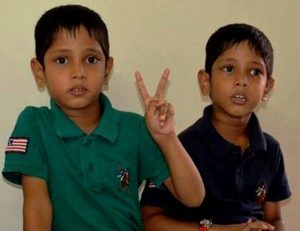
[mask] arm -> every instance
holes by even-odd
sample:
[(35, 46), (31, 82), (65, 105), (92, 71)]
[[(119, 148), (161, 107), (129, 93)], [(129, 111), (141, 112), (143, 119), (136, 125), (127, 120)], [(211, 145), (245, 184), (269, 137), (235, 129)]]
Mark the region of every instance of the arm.
[[(198, 171), (193, 162), (182, 146), (176, 135), (174, 135), (174, 140), (167, 141), (163, 144), (159, 145), (164, 155), (169, 167), (170, 173), (170, 177), (165, 180), (164, 183), (166, 186), (174, 196), (177, 199), (187, 206), (195, 207), (200, 205), (204, 198), (205, 192), (203, 183)], [(156, 142), (159, 143), (159, 141)]]
[(146, 206), (142, 206), (142, 213), (145, 229), (145, 231), (183, 231), (181, 230), (188, 231), (199, 231), (199, 227), (197, 223), (195, 222), (186, 222), (175, 220), (170, 218), (164, 214), (164, 209), (160, 207), (151, 206), (145, 205)]
[(168, 164), (170, 171), (170, 177), (165, 182), (166, 185), (175, 197), (187, 206), (198, 206), (203, 200), (205, 192), (201, 176), (190, 157), (181, 144), (175, 132), (174, 119), (174, 111), (172, 105), (163, 100), (163, 95), (168, 81), (169, 71), (167, 68), (163, 74), (159, 83), (154, 97), (151, 97), (148, 93), (143, 81), (141, 74), (137, 71), (136, 76), (137, 85), (145, 105), (145, 118), (148, 129), (153, 138), (161, 149)]
[[(169, 217), (164, 213), (164, 209), (160, 207), (152, 206), (144, 205), (146, 206), (142, 206), (142, 213), (145, 229), (145, 231), (183, 231), (181, 230), (188, 231), (198, 231), (200, 230), (198, 222), (190, 222), (175, 220)], [(250, 220), (247, 222), (239, 224), (235, 224), (223, 225), (213, 224), (209, 231), (244, 231), (265, 230), (270, 231), (275, 229), (271, 225), (265, 222), (261, 221), (254, 221), (254, 223)]]
[(23, 221), (24, 231), (50, 231), (51, 229), (52, 215), (52, 211), (51, 202), (49, 197), (47, 184), (44, 180), (37, 178), (24, 175), (22, 177), (22, 185), (24, 198), (23, 213)]
[(264, 220), (274, 226), (276, 231), (283, 231), (285, 230), (281, 214), (281, 207), (280, 202), (266, 202), (264, 205)]

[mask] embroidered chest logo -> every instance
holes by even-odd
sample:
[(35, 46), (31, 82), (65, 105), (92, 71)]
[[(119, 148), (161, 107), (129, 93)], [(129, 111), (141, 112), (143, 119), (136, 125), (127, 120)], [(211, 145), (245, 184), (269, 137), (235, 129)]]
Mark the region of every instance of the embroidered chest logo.
[(117, 177), (119, 178), (120, 182), (120, 186), (123, 191), (126, 191), (128, 188), (130, 180), (129, 172), (127, 168), (121, 168), (123, 169), (119, 170)]
[(15, 153), (26, 154), (29, 142), (29, 140), (28, 138), (18, 137), (10, 137), (8, 141), (7, 148), (6, 146), (5, 153)]
[(256, 194), (256, 203), (260, 205), (264, 202), (266, 196), (267, 190), (267, 185), (262, 183), (260, 184), (259, 184), (255, 192)]

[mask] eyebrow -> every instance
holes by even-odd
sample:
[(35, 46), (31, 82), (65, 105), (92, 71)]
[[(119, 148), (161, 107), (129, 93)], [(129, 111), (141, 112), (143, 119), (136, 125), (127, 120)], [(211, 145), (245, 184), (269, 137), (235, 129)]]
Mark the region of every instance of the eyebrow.
[(96, 53), (100, 53), (104, 55), (103, 51), (99, 49), (95, 48), (88, 48), (84, 50), (86, 51), (95, 52)]
[[(51, 54), (62, 53), (71, 53), (72, 51), (73, 50), (62, 48), (61, 49), (60, 48), (56, 49), (48, 52)], [(102, 51), (102, 50), (95, 48), (89, 48), (82, 50), (85, 51), (86, 53), (86, 51), (94, 53), (99, 53), (103, 55), (104, 55)]]
[[(220, 59), (219, 62), (239, 62), (239, 60), (234, 58), (230, 58), (226, 59)], [(262, 66), (265, 66), (265, 64), (263, 60), (261, 61), (263, 62), (255, 61), (250, 61), (249, 63)]]
[(260, 62), (256, 61), (252, 61), (251, 63), (262, 66), (266, 66), (264, 62), (265, 61)]

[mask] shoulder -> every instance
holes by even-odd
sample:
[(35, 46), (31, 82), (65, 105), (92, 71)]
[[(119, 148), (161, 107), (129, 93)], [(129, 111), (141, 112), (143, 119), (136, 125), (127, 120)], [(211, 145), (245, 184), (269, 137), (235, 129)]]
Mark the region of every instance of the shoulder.
[(142, 127), (146, 127), (144, 117), (140, 115), (137, 113), (126, 111), (119, 110), (117, 109), (113, 109), (116, 116), (116, 117), (118, 122), (117, 123), (119, 128), (127, 128), (131, 130), (132, 131), (138, 129), (139, 129)]
[(267, 144), (272, 145), (280, 146), (278, 145), (280, 145), (277, 139), (268, 133), (264, 132), (263, 133), (263, 134), (266, 140)]
[(262, 146), (257, 146), (257, 147), (256, 151), (254, 148), (254, 152), (258, 155), (255, 156), (260, 157), (256, 160), (259, 160), (263, 162), (267, 170), (269, 166), (269, 168), (276, 172), (277, 171), (279, 166), (284, 165), (284, 156), (281, 149), (280, 144), (273, 136), (263, 131), (264, 143), (266, 143)]
[(178, 136), (181, 138), (183, 138), (193, 136), (197, 134), (198, 132), (200, 135), (201, 131), (202, 125), (202, 120), (201, 118), (199, 119), (191, 125), (186, 128), (182, 131), (180, 132)]
[(198, 120), (188, 127), (181, 132), (180, 132), (178, 136), (181, 142), (185, 145), (189, 145), (189, 144), (193, 145), (203, 143), (201, 142), (205, 142), (207, 136), (213, 132), (213, 131), (210, 125), (210, 122), (207, 121), (202, 117), (198, 119)]
[(250, 143), (254, 151), (255, 150), (261, 150), (270, 154), (280, 152), (280, 145), (279, 143), (273, 136), (266, 132), (261, 129), (260, 123), (255, 113), (252, 113), (252, 115), (248, 123), (248, 127), (247, 127), (249, 134)]
[(106, 95), (102, 94), (100, 94), (100, 101), (104, 109), (104, 116), (109, 118), (111, 120), (120, 120), (121, 122), (136, 123), (140, 122), (140, 121), (144, 120), (144, 117), (138, 114), (138, 113), (126, 111), (114, 108), (111, 103), (109, 99)]
[(34, 122), (36, 121), (31, 121), (35, 118), (39, 116), (48, 114), (49, 112), (49, 108), (45, 106), (40, 107), (30, 106), (26, 106), (21, 112), (18, 117), (18, 121), (20, 122), (25, 121), (23, 122), (30, 120), (28, 121)]
[(44, 120), (46, 119), (44, 118), (48, 118), (49, 113), (49, 109), (46, 107), (42, 107), (26, 106), (21, 112), (18, 116), (17, 120), (14, 127), (12, 136), (38, 136), (39, 132), (41, 128), (42, 127), (47, 124), (49, 124), (49, 119)]
[(22, 110), (21, 115), (22, 113), (27, 114), (35, 114), (48, 112), (50, 109), (46, 106), (39, 106), (41, 107), (33, 106), (27, 106)]
[(273, 154), (277, 153), (278, 154), (282, 154), (281, 151), (280, 144), (278, 140), (268, 133), (264, 132), (263, 131), (263, 135), (265, 139), (266, 145), (266, 149), (268, 153)]
[(145, 118), (141, 115), (137, 113), (133, 112), (125, 111), (117, 110), (120, 116), (123, 120), (132, 121), (140, 121), (144, 119)]
[[(211, 118), (213, 111), (212, 105), (209, 105), (203, 109), (203, 115), (199, 118), (191, 125), (185, 129), (179, 134), (179, 138), (182, 140), (186, 140), (187, 141), (191, 139), (192, 138), (200, 137), (202, 139), (201, 140), (206, 137), (209, 133), (209, 136), (215, 136), (215, 130), (211, 123)], [(195, 142), (197, 142), (200, 140), (198, 139), (199, 140)]]
[(153, 143), (154, 145), (154, 142), (148, 129), (145, 121), (144, 117), (138, 114), (133, 112), (123, 111), (119, 111), (119, 120), (118, 127), (120, 132), (124, 132), (127, 136), (128, 137), (132, 137), (135, 141), (140, 142), (144, 145), (149, 145)]

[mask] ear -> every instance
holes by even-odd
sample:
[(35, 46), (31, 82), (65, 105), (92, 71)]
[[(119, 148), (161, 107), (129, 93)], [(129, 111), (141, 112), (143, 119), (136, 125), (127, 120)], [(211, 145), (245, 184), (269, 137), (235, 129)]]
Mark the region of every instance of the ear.
[(40, 63), (36, 58), (32, 58), (34, 59), (31, 59), (31, 69), (35, 79), (36, 84), (39, 90), (42, 91), (45, 89), (46, 85), (46, 80), (44, 72), (44, 68), (43, 67)]
[(103, 90), (108, 90), (108, 88), (109, 82), (113, 67), (113, 58), (111, 57), (109, 57), (106, 63), (105, 75), (104, 77)]
[(109, 82), (110, 77), (112, 72), (113, 66), (113, 58), (111, 57), (109, 57), (106, 64), (105, 77), (105, 84), (108, 84)]
[(275, 80), (271, 77), (270, 76), (267, 80), (266, 84), (262, 98), (262, 101), (267, 101), (268, 97), (269, 92), (270, 93), (274, 86), (274, 82)]
[(200, 71), (199, 69), (198, 76), (198, 81), (201, 91), (202, 95), (207, 96), (209, 96), (210, 92), (210, 77), (208, 73), (206, 72), (204, 71), (206, 70), (201, 69)]

